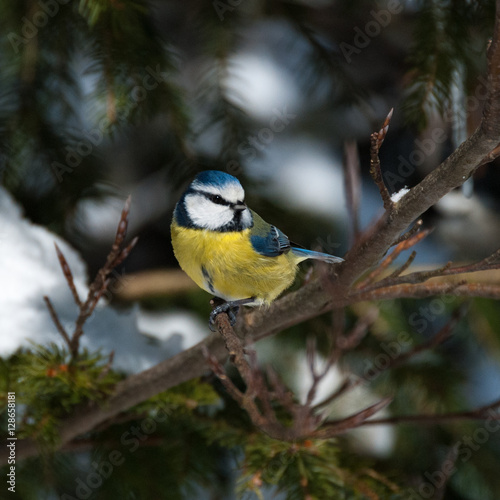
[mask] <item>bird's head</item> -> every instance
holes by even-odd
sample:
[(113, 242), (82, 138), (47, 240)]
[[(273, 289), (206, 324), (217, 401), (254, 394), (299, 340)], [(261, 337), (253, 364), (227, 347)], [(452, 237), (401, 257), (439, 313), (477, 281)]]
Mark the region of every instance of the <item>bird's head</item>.
[(252, 214), (244, 203), (245, 193), (238, 179), (224, 172), (211, 170), (202, 172), (196, 176), (182, 196), (176, 207), (175, 216), (178, 223), (184, 226), (215, 231), (240, 231), (253, 226)]

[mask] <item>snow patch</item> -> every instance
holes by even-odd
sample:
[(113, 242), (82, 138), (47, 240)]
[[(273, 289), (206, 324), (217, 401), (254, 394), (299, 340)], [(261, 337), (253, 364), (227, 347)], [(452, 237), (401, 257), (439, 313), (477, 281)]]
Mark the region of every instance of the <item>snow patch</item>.
[(402, 199), (410, 190), (410, 189), (405, 186), (405, 187), (396, 192), (391, 195), (391, 201), (394, 203), (396, 203)]

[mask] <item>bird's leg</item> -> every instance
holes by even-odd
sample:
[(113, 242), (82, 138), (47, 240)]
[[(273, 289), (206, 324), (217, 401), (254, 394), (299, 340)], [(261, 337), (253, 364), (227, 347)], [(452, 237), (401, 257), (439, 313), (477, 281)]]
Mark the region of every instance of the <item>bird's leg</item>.
[(236, 317), (238, 312), (241, 305), (243, 305), (254, 302), (255, 298), (254, 297), (232, 301), (223, 301), (219, 298), (215, 297), (211, 300), (211, 304), (216, 307), (214, 307), (210, 314), (209, 323), (209, 327), (211, 331), (216, 332), (215, 319), (217, 315), (221, 313), (225, 313), (228, 315), (231, 326), (233, 326), (236, 322)]

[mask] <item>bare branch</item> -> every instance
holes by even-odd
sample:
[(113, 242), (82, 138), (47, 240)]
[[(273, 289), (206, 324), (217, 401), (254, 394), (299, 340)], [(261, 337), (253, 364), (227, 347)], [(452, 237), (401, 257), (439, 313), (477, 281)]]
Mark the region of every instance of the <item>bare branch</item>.
[(365, 421), (359, 425), (363, 426), (368, 425), (393, 424), (405, 423), (426, 424), (437, 424), (445, 422), (472, 420), (484, 420), (488, 419), (495, 420), (500, 420), (500, 413), (494, 413), (500, 406), (500, 399), (488, 405), (483, 406), (476, 409), (458, 412), (452, 412), (441, 414), (429, 414), (403, 415), (384, 418), (378, 418)]
[(350, 332), (337, 338), (336, 348), (344, 352), (351, 350), (357, 347), (377, 318), (379, 314), (379, 310), (375, 307), (371, 307), (364, 315), (358, 319), (356, 323)]
[[(251, 365), (245, 358), (245, 351), (241, 342), (237, 337), (229, 322), (227, 314), (219, 314), (215, 321), (217, 328), (223, 339), (229, 354), (231, 362), (236, 366), (247, 387), (244, 393), (239, 390), (227, 376), (224, 369), (213, 356), (207, 355), (210, 366), (229, 394), (248, 414), (253, 424), (270, 436), (276, 439), (287, 440), (294, 440), (309, 436), (320, 422), (320, 418), (312, 413), (309, 405), (300, 405), (295, 402), (287, 390), (273, 371), (268, 370), (274, 390), (270, 392), (261, 371), (259, 370), (254, 351), (251, 356)], [(283, 408), (289, 412), (293, 418), (292, 425), (288, 426), (281, 423), (277, 417), (272, 405), (272, 400), (276, 401)], [(308, 398), (312, 396), (318, 381), (316, 377)], [(257, 404), (257, 400), (261, 402), (262, 411)], [(314, 359), (310, 357), (309, 362), (314, 364)], [(311, 370), (315, 372), (312, 364)]]
[(62, 270), (74, 299), (77, 306), (81, 307), (82, 304), (75, 286), (73, 276), (70, 268), (63, 254), (56, 243), (54, 243), (58, 259), (60, 263)]
[(83, 333), (84, 324), (93, 313), (98, 302), (108, 287), (110, 282), (109, 275), (115, 267), (123, 261), (129, 254), (137, 241), (135, 237), (129, 245), (122, 249), (122, 244), (125, 238), (128, 225), (128, 218), (131, 200), (129, 195), (122, 212), (115, 239), (111, 250), (107, 257), (105, 265), (98, 271), (94, 280), (90, 285), (86, 300), (82, 303), (75, 286), (73, 276), (70, 268), (64, 255), (56, 243), (55, 249), (64, 275), (75, 302), (79, 308), (79, 314), (75, 322), (75, 327), (71, 339), (63, 327), (51, 302), (48, 297), (43, 297), (48, 308), (55, 325), (70, 349), (72, 361), (77, 356), (79, 348), (79, 340)]
[(397, 210), (393, 217), (380, 224), (378, 230), (367, 240), (357, 244), (348, 254), (350, 261), (339, 267), (337, 282), (340, 288), (351, 283), (363, 272), (381, 258), (388, 247), (410, 224), (451, 190), (463, 184), (482, 162), (498, 145), (500, 132), (500, 3), (497, 10), (492, 44), (488, 52), (488, 93), (483, 111), (483, 117), (480, 125), (473, 135), (465, 141), (442, 163), (416, 186), (411, 189), (397, 204)]
[(319, 429), (314, 434), (314, 438), (327, 439), (339, 435), (362, 425), (367, 422), (369, 418), (380, 411), (392, 402), (392, 398), (384, 398), (378, 402), (348, 417), (335, 421), (328, 421)]
[(119, 265), (128, 255), (139, 239), (135, 237), (127, 247), (121, 248), (127, 234), (129, 212), (131, 201), (130, 195), (125, 203), (118, 226), (114, 242), (103, 267), (98, 271), (94, 280), (89, 287), (88, 295), (85, 302), (80, 304), (80, 312), (75, 324), (75, 329), (71, 338), (70, 348), (73, 359), (77, 356), (79, 347), (79, 340), (83, 333), (84, 324), (93, 313), (100, 299), (108, 287), (110, 282), (109, 275), (117, 265)]
[(218, 331), (222, 337), (229, 355), (230, 361), (235, 365), (243, 379), (246, 381), (252, 379), (252, 371), (249, 364), (245, 358), (244, 348), (240, 340), (239, 340), (230, 324), (227, 314), (223, 313), (216, 316), (215, 323)]
[[(366, 287), (364, 290), (388, 287), (404, 283), (412, 284), (424, 282), (432, 278), (446, 275), (446, 273), (451, 267), (452, 263), (450, 262), (437, 269), (411, 273), (403, 276), (399, 276), (395, 273), (379, 281), (370, 287)], [(398, 275), (400, 270), (397, 270)]]
[(404, 283), (412, 284), (424, 282), (432, 278), (443, 276), (457, 275), (487, 270), (500, 269), (500, 249), (484, 259), (476, 263), (464, 266), (457, 266), (453, 267), (450, 261), (444, 266), (438, 269), (430, 271), (421, 271), (412, 273), (402, 276), (398, 276), (399, 272), (392, 274), (388, 277), (379, 281), (370, 287), (366, 287), (362, 290), (366, 291), (379, 288), (392, 286)]
[(70, 339), (66, 331), (61, 323), (57, 314), (48, 296), (44, 296), (43, 298), (49, 311), (51, 317), (58, 331), (66, 342), (69, 348), (71, 344)]
[(391, 254), (384, 258), (378, 266), (370, 275), (355, 287), (360, 290), (367, 288), (383, 271), (387, 269), (402, 252), (410, 248), (419, 242), (429, 234), (431, 230), (423, 230), (400, 242), (396, 247)]
[[(218, 361), (206, 352), (206, 356), (213, 371), (227, 390), (228, 394), (246, 411), (254, 425), (273, 438), (284, 440), (292, 440), (303, 439), (307, 437), (330, 437), (354, 428), (366, 418), (370, 417), (390, 402), (390, 398), (385, 399), (346, 418), (335, 422), (328, 422), (327, 427), (318, 427), (326, 417), (317, 412), (318, 406), (311, 406), (319, 383), (328, 373), (332, 363), (336, 360), (336, 356), (331, 356), (320, 373), (316, 371), (316, 347), (313, 339), (308, 340), (307, 353), (307, 360), (313, 381), (306, 397), (306, 401), (303, 405), (296, 402), (277, 376), (272, 370), (267, 371), (274, 391), (270, 391), (267, 386), (262, 373), (258, 368), (254, 352), (251, 365), (245, 360), (243, 346), (232, 329), (226, 314), (219, 314), (215, 321), (218, 330), (224, 340), (232, 361), (248, 387), (244, 393), (239, 390), (226, 375), (225, 371)], [(273, 407), (273, 401), (279, 405), (291, 415), (292, 419), (290, 425), (285, 425), (280, 422)], [(362, 327), (358, 327), (352, 335), (358, 337)], [(260, 406), (255, 402), (260, 400)], [(369, 318), (373, 318), (372, 312)]]
[(388, 131), (390, 121), (393, 113), (393, 109), (391, 109), (388, 114), (379, 132), (376, 132), (371, 135), (370, 162), (370, 173), (380, 192), (383, 201), (384, 207), (387, 212), (391, 212), (394, 205), (389, 192), (383, 180), (379, 156), (379, 152)]
[(494, 253), (482, 260), (474, 264), (463, 266), (451, 267), (444, 270), (442, 274), (443, 276), (448, 275), (462, 274), (486, 270), (496, 269), (500, 269), (500, 249), (494, 252)]
[(410, 229), (406, 232), (397, 238), (390, 246), (394, 246), (400, 243), (401, 242), (406, 240), (413, 236), (414, 234), (418, 232), (423, 225), (423, 221), (422, 219), (418, 219)]
[(388, 278), (388, 279), (392, 279), (397, 277), (403, 273), (406, 269), (408, 269), (413, 262), (415, 258), (417, 253), (416, 251), (412, 251), (412, 252), (408, 258), (403, 265), (402, 265), (393, 272)]

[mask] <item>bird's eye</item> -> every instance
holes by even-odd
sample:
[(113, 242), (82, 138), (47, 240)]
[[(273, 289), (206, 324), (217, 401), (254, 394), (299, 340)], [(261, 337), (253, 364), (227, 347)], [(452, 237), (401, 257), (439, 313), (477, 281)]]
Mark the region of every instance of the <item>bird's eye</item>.
[(210, 195), (209, 198), (213, 203), (220, 204), (224, 204), (224, 202), (223, 198), (219, 195)]

